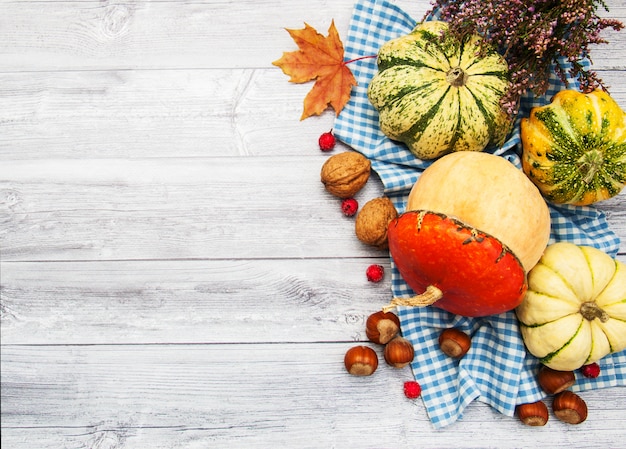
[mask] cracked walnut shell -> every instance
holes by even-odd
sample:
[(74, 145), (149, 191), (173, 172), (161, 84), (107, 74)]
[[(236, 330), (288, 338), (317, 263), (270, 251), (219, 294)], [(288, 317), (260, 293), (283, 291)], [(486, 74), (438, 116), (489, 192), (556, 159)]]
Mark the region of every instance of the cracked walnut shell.
[(366, 157), (359, 153), (352, 151), (348, 151), (331, 156), (323, 165), (321, 171), (321, 180), (328, 192), (340, 198), (349, 198), (353, 196), (365, 185), (369, 178), (371, 165), (370, 161)]
[(372, 199), (365, 204), (357, 216), (355, 223), (355, 230), (357, 238), (364, 243), (375, 246), (380, 249), (384, 249), (388, 248), (387, 233), (388, 225), (398, 215), (394, 205), (388, 197), (381, 197)]

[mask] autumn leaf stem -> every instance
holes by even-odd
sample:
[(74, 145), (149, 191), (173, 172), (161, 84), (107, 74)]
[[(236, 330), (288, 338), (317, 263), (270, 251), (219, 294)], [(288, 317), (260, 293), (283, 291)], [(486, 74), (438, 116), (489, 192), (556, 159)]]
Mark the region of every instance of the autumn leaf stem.
[(377, 55), (366, 55), (368, 56), (364, 56), (356, 58), (346, 61), (344, 61), (344, 65), (346, 65), (360, 60), (367, 59), (377, 58)]

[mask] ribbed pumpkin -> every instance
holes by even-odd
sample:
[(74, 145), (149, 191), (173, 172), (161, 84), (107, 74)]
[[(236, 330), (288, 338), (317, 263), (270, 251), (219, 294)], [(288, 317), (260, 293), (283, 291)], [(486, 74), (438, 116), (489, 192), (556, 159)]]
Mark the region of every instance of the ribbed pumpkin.
[(546, 199), (557, 204), (587, 205), (610, 198), (618, 194), (626, 184), (626, 114), (608, 94), (599, 90), (586, 94), (571, 90), (563, 90), (555, 95), (549, 105), (532, 109), (530, 117), (521, 120), (521, 135), (523, 146), (523, 170), (538, 187)]
[(626, 265), (595, 248), (560, 242), (548, 246), (539, 262), (528, 274), (528, 289), (524, 299), (516, 311), (520, 322), (523, 339), (530, 353), (539, 358), (542, 363), (556, 370), (569, 371), (599, 360), (608, 354), (626, 349)]
[(469, 36), (461, 42), (450, 34), (446, 22), (428, 21), (417, 25), (411, 33), (385, 43), (378, 52), (378, 71), (368, 87), (368, 95), (371, 103), (379, 111), (380, 130), (391, 139), (404, 142), (412, 153), (422, 159), (433, 159), (453, 151), (482, 151), (490, 144), (501, 145), (510, 129), (511, 122), (500, 106), (500, 100), (509, 85), (507, 63), (494, 49), (486, 45), (478, 35)]

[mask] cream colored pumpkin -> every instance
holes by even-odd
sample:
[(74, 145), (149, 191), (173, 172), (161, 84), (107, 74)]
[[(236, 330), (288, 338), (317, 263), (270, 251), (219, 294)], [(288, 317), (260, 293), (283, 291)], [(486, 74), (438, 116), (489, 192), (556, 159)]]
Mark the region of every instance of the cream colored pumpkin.
[(528, 290), (523, 301), (516, 310), (520, 323), (522, 335), (527, 349), (544, 364), (556, 370), (569, 371), (599, 360), (608, 354), (626, 349), (626, 265), (595, 248), (560, 242), (549, 246), (537, 265), (528, 274)]

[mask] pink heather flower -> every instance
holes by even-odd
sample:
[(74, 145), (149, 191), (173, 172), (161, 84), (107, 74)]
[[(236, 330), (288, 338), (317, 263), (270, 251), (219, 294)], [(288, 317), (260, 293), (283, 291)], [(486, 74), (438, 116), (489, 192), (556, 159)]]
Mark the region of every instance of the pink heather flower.
[(625, 25), (614, 19), (599, 17), (596, 12), (601, 7), (608, 11), (602, 0), (510, 0), (506, 3), (499, 0), (432, 0), (432, 6), (439, 11), (441, 20), (449, 22), (451, 31), (460, 37), (475, 33), (481, 34), (487, 43), (491, 44), (501, 52), (509, 64), (511, 82), (509, 90), (501, 102), (507, 113), (515, 115), (520, 96), (531, 90), (536, 95), (542, 95), (547, 91), (551, 66), (561, 56), (572, 63), (572, 67), (567, 74), (555, 63), (556, 73), (564, 83), (569, 75), (577, 78), (584, 89), (606, 88), (596, 73), (581, 66), (580, 61), (582, 57), (589, 57), (590, 44), (600, 44), (608, 42), (601, 37), (601, 32), (609, 27), (619, 32)]

